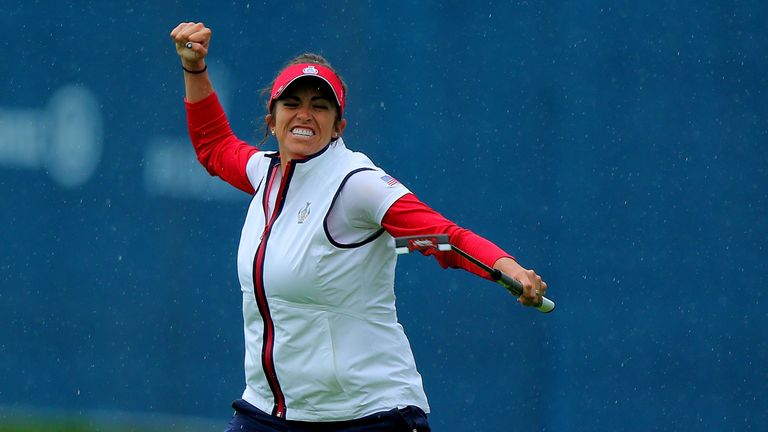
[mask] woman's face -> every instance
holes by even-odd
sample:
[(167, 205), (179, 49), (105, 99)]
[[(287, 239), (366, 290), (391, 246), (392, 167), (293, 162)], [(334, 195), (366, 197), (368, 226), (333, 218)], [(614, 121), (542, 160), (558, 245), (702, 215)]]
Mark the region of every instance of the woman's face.
[(281, 156), (285, 160), (300, 159), (318, 152), (330, 142), (332, 138), (341, 134), (345, 127), (346, 122), (343, 118), (336, 123), (337, 111), (335, 103), (318, 88), (318, 81), (314, 79), (297, 81), (287, 89), (275, 102), (273, 114), (266, 115), (267, 126), (274, 130), (274, 134), (278, 142)]

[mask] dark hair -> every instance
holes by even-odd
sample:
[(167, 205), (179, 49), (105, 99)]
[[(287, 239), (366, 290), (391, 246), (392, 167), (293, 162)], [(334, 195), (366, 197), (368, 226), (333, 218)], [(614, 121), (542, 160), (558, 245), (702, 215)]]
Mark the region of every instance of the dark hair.
[[(332, 70), (337, 76), (341, 82), (344, 95), (347, 95), (347, 86), (343, 79), (331, 65), (329, 61), (319, 54), (311, 53), (303, 53), (286, 63), (275, 76), (268, 86), (261, 89), (259, 95), (267, 101), (267, 109), (270, 114), (274, 115), (274, 107), (269, 106), (269, 98), (276, 79), (284, 70), (293, 65), (306, 63), (322, 65)], [(260, 144), (266, 142), (269, 137), (270, 133), (267, 126), (264, 124), (264, 134)], [(338, 113), (339, 111), (339, 107), (336, 103), (334, 98), (334, 104), (336, 104), (337, 112), (336, 123), (340, 120)]]

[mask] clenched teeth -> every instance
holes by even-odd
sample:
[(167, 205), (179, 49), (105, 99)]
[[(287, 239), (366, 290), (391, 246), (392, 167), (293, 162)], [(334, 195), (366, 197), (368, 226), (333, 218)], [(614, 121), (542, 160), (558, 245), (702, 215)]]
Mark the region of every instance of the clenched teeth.
[(309, 137), (314, 135), (314, 133), (312, 130), (301, 128), (295, 128), (290, 131), (295, 135), (297, 135)]

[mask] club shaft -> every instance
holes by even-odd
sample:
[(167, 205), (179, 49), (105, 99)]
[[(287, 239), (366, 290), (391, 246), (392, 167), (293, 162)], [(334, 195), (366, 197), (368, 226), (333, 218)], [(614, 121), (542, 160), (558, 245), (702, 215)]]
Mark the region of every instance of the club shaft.
[(516, 280), (510, 277), (504, 278), (505, 274), (499, 270), (491, 267), (457, 247), (452, 245), (452, 249), (459, 254), (488, 273), (493, 280), (499, 282), (515, 295), (518, 296), (522, 295), (523, 291), (523, 286)]
[(488, 272), (491, 277), (493, 277), (497, 274), (498, 270), (494, 269), (471, 255), (465, 252), (459, 248), (453, 245), (452, 244), (450, 248), (465, 258), (485, 271)]
[[(457, 253), (482, 269), (487, 272), (492, 279), (507, 289), (511, 293), (517, 297), (521, 296), (524, 291), (522, 284), (518, 281), (497, 269), (495, 269), (480, 261), (476, 258), (457, 247), (452, 245), (451, 248)], [(554, 304), (555, 303), (543, 296), (541, 302), (537, 305), (534, 306), (539, 310), (546, 313), (551, 312), (554, 308)]]
[[(447, 251), (452, 250), (469, 261), (488, 273), (491, 279), (506, 289), (516, 297), (520, 297), (524, 292), (524, 288), (520, 282), (499, 270), (495, 269), (480, 261), (475, 257), (452, 245), (447, 234), (434, 234), (428, 235), (407, 236), (395, 238), (395, 252), (398, 254), (406, 254), (416, 250), (422, 251), (431, 250)], [(555, 307), (555, 303), (546, 297), (542, 297), (541, 302), (534, 306), (537, 310), (546, 313), (551, 312)]]

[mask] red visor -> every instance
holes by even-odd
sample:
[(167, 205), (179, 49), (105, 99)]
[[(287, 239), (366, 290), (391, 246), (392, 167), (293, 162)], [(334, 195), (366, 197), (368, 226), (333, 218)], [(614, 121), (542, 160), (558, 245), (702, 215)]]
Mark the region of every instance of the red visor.
[(335, 73), (330, 69), (322, 65), (309, 63), (302, 63), (287, 67), (276, 79), (271, 92), (269, 103), (270, 109), (273, 103), (289, 85), (299, 78), (306, 77), (314, 77), (322, 79), (331, 87), (339, 107), (339, 117), (342, 117), (345, 103), (343, 87), (341, 81)]

